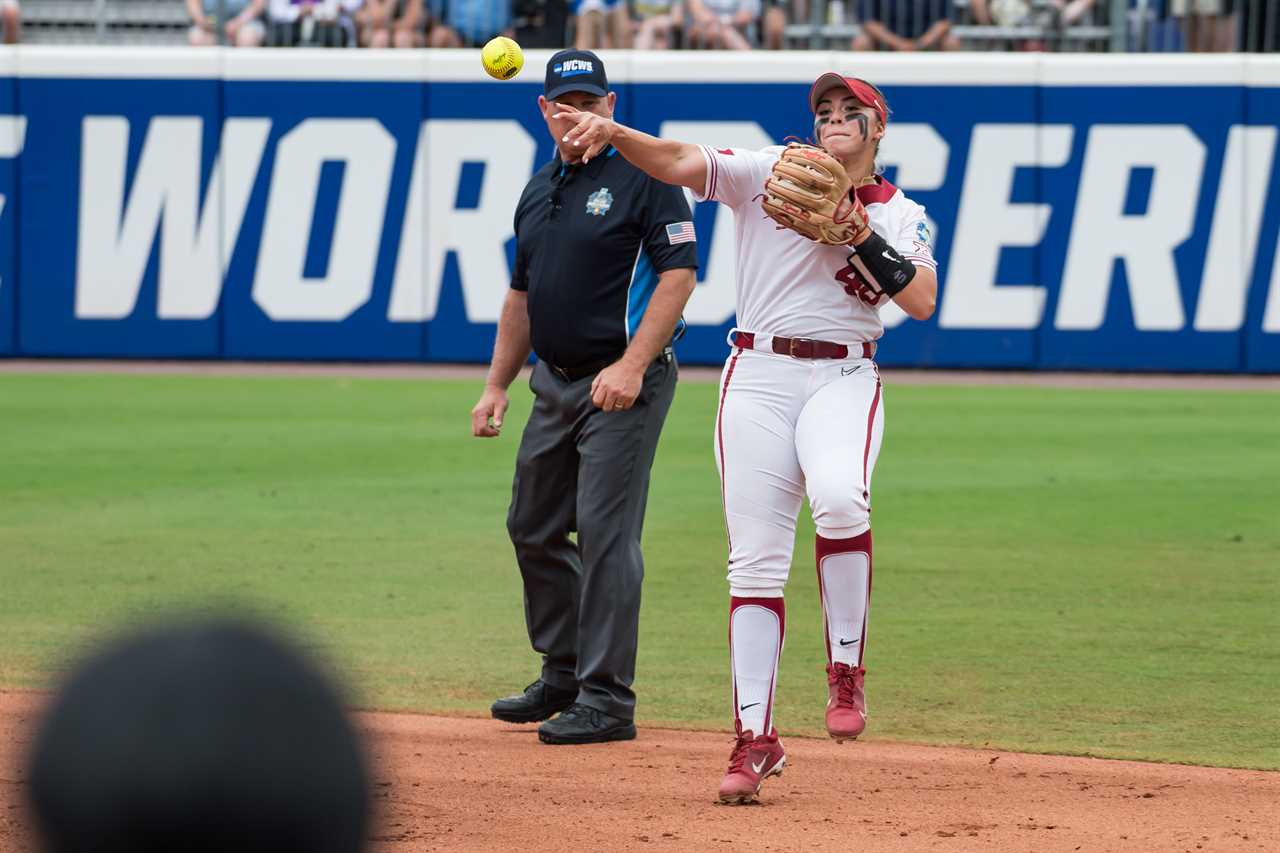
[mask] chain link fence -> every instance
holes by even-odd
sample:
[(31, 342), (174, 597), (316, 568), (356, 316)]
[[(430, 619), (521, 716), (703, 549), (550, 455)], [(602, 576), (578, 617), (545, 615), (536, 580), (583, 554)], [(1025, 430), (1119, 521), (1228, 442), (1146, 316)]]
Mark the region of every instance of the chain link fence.
[[(1280, 52), (1280, 0), (775, 0), (725, 0), (716, 4), (713, 11), (732, 13), (735, 2), (759, 15), (749, 32), (757, 46), (778, 46), (793, 49), (1046, 51), (1055, 52)], [(192, 9), (203, 9), (211, 33), (225, 32), (211, 21), (229, 19), (228, 6), (243, 6), (236, 0), (201, 0), (193, 6), (185, 0), (21, 0), (22, 42), (44, 44), (174, 45), (188, 43), (194, 22)], [(535, 5), (557, 23), (572, 13), (565, 0), (540, 0)], [(632, 18), (638, 25), (644, 0), (630, 0)], [(269, 19), (275, 6), (299, 6), (298, 0), (273, 0), (266, 15)], [(516, 32), (529, 0), (516, 0)], [(561, 45), (568, 42), (573, 32), (572, 22)], [(554, 33), (545, 46), (556, 46)], [(359, 5), (360, 0), (348, 0), (345, 6)], [(692, 1), (685, 0), (685, 16)], [(510, 8), (513, 0), (500, 0)]]

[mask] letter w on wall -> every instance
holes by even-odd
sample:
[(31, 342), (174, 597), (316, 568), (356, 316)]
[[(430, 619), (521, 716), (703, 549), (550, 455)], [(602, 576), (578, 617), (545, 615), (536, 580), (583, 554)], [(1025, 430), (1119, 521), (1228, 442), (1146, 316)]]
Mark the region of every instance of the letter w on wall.
[(120, 319), (133, 313), (157, 230), (160, 236), (157, 314), (161, 319), (206, 319), (214, 310), (270, 128), (270, 119), (234, 119), (225, 123), (220, 148), (203, 200), (199, 198), (203, 121), (200, 117), (157, 117), (151, 120), (126, 201), (126, 169), (130, 123), (121, 116), (89, 116), (83, 119), (75, 309), (77, 319)]

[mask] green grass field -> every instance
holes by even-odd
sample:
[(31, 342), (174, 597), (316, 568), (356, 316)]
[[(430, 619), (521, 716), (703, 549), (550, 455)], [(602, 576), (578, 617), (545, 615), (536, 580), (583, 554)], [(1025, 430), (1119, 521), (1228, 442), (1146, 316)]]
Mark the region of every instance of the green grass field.
[[(871, 735), (875, 738), (1280, 769), (1280, 393), (892, 386), (887, 389), (887, 437), (876, 475), (876, 583), (868, 646)], [(530, 397), (520, 386), (504, 437), (484, 442), (469, 438), (468, 417), (478, 382), (94, 375), (0, 375), (0, 686), (47, 687), (74, 651), (116, 627), (180, 607), (243, 606), (293, 627), (346, 672), (361, 706), (484, 715), (493, 696), (523, 687), (538, 671), (524, 634), (519, 581), (504, 528), (513, 457)], [(687, 382), (681, 386), (659, 450), (646, 528), (647, 568), (638, 681), (641, 723), (725, 729), (728, 706), (723, 524), (710, 444), (716, 386)], [(779, 695), (779, 726), (785, 734), (821, 734), (825, 684), (810, 523), (799, 534)]]

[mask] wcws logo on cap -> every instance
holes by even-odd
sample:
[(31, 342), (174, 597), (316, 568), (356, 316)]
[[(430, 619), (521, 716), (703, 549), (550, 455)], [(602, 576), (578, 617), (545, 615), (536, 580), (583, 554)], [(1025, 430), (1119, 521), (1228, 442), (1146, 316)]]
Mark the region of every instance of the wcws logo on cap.
[(572, 59), (553, 66), (553, 72), (559, 74), (562, 78), (566, 77), (577, 76), (584, 74), (591, 74), (593, 71), (593, 64), (592, 60)]

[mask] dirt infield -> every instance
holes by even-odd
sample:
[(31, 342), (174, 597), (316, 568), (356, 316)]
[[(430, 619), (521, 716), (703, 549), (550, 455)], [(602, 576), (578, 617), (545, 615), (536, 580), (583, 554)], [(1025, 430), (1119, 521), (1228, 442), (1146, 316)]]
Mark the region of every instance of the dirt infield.
[[(454, 379), (482, 381), (487, 370), (485, 366), (409, 363), (337, 363), (39, 359), (0, 359), (0, 373), (114, 373), (175, 375), (266, 376), (317, 376), (365, 378)], [(1232, 374), (1144, 374), (1014, 371), (907, 370), (881, 370), (886, 384), (985, 385), (1018, 385), (1087, 388), (1147, 388), (1280, 391), (1280, 376)], [(684, 367), (680, 371), (682, 381), (718, 381), (719, 367)]]
[[(484, 720), (364, 712), (358, 716), (375, 760), (375, 798), (380, 817), (373, 833), (372, 853), (425, 853), (429, 851), (762, 851), (1026, 851), (1030, 853), (1128, 851), (1274, 851), (1280, 849), (1280, 827), (1275, 810), (1280, 798), (1280, 774), (869, 742), (839, 745), (823, 740), (789, 738), (787, 773), (766, 783), (762, 806), (731, 807), (714, 804), (714, 790), (728, 755), (729, 739), (722, 735), (644, 728), (635, 742), (583, 747), (550, 747), (539, 744), (533, 729)], [(0, 691), (0, 851), (30, 850), (21, 761), (42, 696)]]

